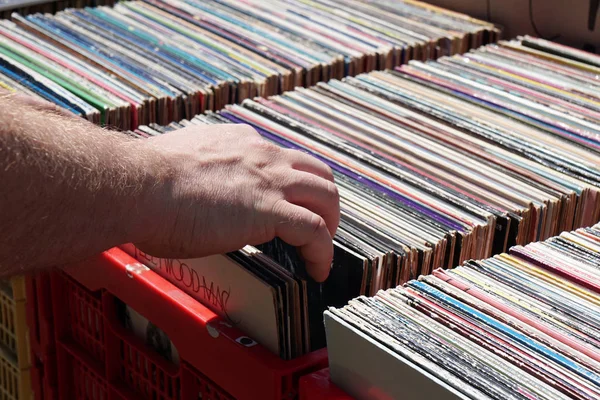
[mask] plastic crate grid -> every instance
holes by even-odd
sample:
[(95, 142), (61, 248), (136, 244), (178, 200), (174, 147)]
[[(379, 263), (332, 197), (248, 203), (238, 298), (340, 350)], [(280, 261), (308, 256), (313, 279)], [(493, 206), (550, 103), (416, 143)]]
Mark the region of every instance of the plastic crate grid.
[(178, 374), (172, 375), (170, 374), (150, 359), (144, 352), (137, 349), (123, 340), (119, 340), (120, 347), (119, 351), (120, 359), (120, 377), (126, 384), (137, 392), (141, 393), (146, 397), (152, 399), (173, 399), (180, 398), (180, 380)]
[(31, 375), (30, 371), (31, 363), (27, 322), (27, 314), (25, 288), (25, 278), (19, 276), (11, 279), (0, 281), (0, 399), (5, 400), (28, 400), (33, 399), (33, 393), (31, 387)]
[[(29, 282), (28, 290), (38, 295), (29, 313), (37, 330), (31, 345), (37, 361), (45, 360), (34, 365), (34, 387), (39, 388), (36, 400), (72, 399), (83, 400), (188, 400), (240, 400), (251, 399), (278, 400), (299, 399), (298, 386), (302, 376), (326, 366), (326, 351), (322, 350), (292, 361), (285, 361), (260, 346), (245, 346), (238, 339), (245, 334), (225, 322), (180, 290), (118, 249), (113, 249), (85, 262), (50, 273), (48, 281)], [(180, 357), (179, 366), (167, 360), (123, 325), (116, 306), (117, 299), (129, 305), (166, 333), (177, 348)], [(46, 304), (51, 304), (50, 310), (43, 309)]]
[(65, 292), (68, 297), (67, 301), (70, 319), (69, 318), (71, 338), (80, 345), (94, 357), (104, 363), (105, 354), (104, 325), (101, 301), (98, 294), (94, 295), (70, 280), (65, 280)]
[[(233, 400), (226, 392), (190, 366), (182, 364), (181, 370), (162, 359), (136, 337), (119, 325), (112, 307), (115, 297), (107, 293), (91, 293), (65, 274), (58, 273), (53, 276), (55, 286), (60, 287), (65, 301), (69, 312), (57, 318), (57, 322), (67, 328), (59, 345), (59, 358), (62, 365), (59, 365), (59, 379), (63, 379), (65, 391), (60, 391), (59, 398), (71, 398), (79, 400), (130, 399), (137, 398), (157, 400), (191, 399), (222, 400)], [(112, 384), (102, 376), (101, 371), (105, 370), (107, 363)], [(104, 320), (105, 316), (109, 322), (105, 329)]]
[(106, 382), (92, 370), (78, 360), (74, 359), (72, 367), (73, 369), (73, 391), (76, 399), (104, 400), (108, 400), (107, 386)]
[[(186, 365), (183, 370), (184, 374), (188, 376), (187, 382), (189, 386), (182, 386), (182, 398), (184, 399), (188, 398), (214, 400), (234, 400), (233, 397), (229, 396), (223, 389), (217, 386), (204, 376), (191, 367)], [(197, 397), (185, 397), (189, 394), (191, 396), (197, 395)]]
[(21, 370), (16, 367), (14, 362), (4, 357), (0, 357), (0, 398), (3, 400), (17, 400), (32, 399), (33, 395), (31, 389), (30, 374), (28, 369), (24, 370)]
[(15, 355), (17, 352), (17, 338), (15, 330), (15, 311), (14, 306), (15, 302), (12, 297), (12, 296), (4, 287), (7, 283), (2, 281), (2, 290), (0, 290), (0, 343)]

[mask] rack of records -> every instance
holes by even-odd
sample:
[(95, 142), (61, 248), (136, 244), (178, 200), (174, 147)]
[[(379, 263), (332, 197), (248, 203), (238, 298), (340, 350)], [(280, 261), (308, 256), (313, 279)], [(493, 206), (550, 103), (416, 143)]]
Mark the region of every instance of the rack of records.
[(16, 12), (22, 15), (25, 15), (35, 13), (55, 13), (61, 10), (72, 7), (77, 7), (79, 8), (114, 4), (115, 0), (0, 0), (0, 18), (9, 18), (12, 13)]
[(12, 20), (0, 21), (0, 85), (40, 96), (94, 122), (125, 129), (152, 123), (166, 124), (258, 96), (271, 96), (301, 86), (310, 86), (322, 81), (352, 76), (377, 69), (392, 68), (413, 59), (423, 60), (456, 53), (497, 40), (500, 33), (492, 24), (418, 2), (371, 2), (331, 0), (251, 1), (215, 0), (146, 0), (119, 3), (115, 6), (66, 10), (55, 14), (12, 15)]
[(479, 261), (469, 261), (452, 270), (435, 270), (432, 275), (423, 276), (400, 287), (379, 292), (375, 297), (358, 297), (342, 308), (327, 310), (325, 315), (331, 376), (335, 382), (356, 398), (451, 399), (595, 399), (600, 397), (600, 250), (600, 225), (592, 228), (583, 228), (525, 246), (512, 247), (510, 253)]
[[(211, 281), (242, 294), (244, 283), (253, 278), (264, 291), (272, 323), (241, 328), (258, 341), (287, 359), (325, 346), (321, 312), (328, 306), (340, 307), (359, 295), (374, 296), (377, 292), (472, 259), (479, 260), (507, 251), (510, 247), (548, 239), (564, 231), (594, 225), (600, 218), (600, 144), (598, 58), (536, 38), (525, 37), (490, 45), (461, 56), (445, 57), (438, 61), (411, 62), (392, 71), (373, 72), (291, 91), (268, 98), (257, 98), (165, 126), (142, 126), (128, 133), (140, 139), (195, 125), (227, 123), (249, 123), (266, 139), (279, 145), (307, 152), (332, 167), (341, 198), (341, 220), (334, 242), (334, 261), (329, 279), (321, 285), (309, 280), (295, 251), (278, 241), (213, 259), (185, 260), (186, 266), (201, 276), (214, 269)], [(129, 252), (208, 306), (211, 301), (165, 269), (167, 261), (150, 258), (130, 248)], [(250, 322), (253, 311), (240, 304), (238, 319)], [(240, 276), (234, 279), (221, 272), (237, 269)], [(227, 262), (228, 268), (215, 267)]]

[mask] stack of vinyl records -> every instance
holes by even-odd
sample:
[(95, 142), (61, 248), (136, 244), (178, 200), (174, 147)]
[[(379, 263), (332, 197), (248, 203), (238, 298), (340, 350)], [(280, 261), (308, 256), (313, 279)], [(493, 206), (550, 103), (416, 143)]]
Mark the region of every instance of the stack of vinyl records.
[(145, 0), (120, 3), (113, 8), (105, 7), (66, 10), (55, 15), (13, 15), (12, 21), (0, 21), (0, 85), (40, 96), (94, 122), (125, 129), (151, 123), (166, 124), (257, 96), (269, 96), (330, 79), (340, 79), (376, 69), (392, 68), (413, 59), (425, 59), (461, 52), (498, 39), (499, 31), (491, 24), (418, 2), (371, 2), (331, 0), (248, 1), (216, 0)]
[[(600, 132), (598, 58), (536, 38), (525, 37), (484, 47), (462, 56), (447, 57), (434, 62), (412, 62), (393, 71), (375, 72), (328, 82), (267, 98), (258, 98), (166, 126), (142, 126), (128, 133), (140, 139), (191, 126), (228, 123), (248, 123), (268, 140), (281, 146), (305, 151), (331, 166), (341, 196), (341, 220), (334, 242), (334, 260), (328, 281), (320, 285), (308, 279), (294, 250), (277, 241), (230, 255), (227, 259), (185, 260), (182, 272), (166, 268), (167, 263), (129, 249), (130, 253), (227, 318), (240, 322), (244, 331), (287, 359), (325, 345), (321, 312), (329, 306), (340, 307), (361, 294), (370, 296), (441, 268), (450, 268), (471, 259), (479, 260), (507, 251), (509, 247), (547, 239), (562, 232), (597, 223), (600, 217)], [(236, 293), (238, 305), (215, 305), (214, 299), (207, 298), (201, 276), (218, 286)], [(265, 308), (256, 307), (258, 296)], [(271, 315), (270, 323), (264, 322), (264, 315)], [(239, 276), (227, 275), (236, 269)]]
[(565, 233), (542, 242), (513, 247), (510, 253), (479, 261), (470, 261), (452, 270), (439, 270), (397, 288), (379, 292), (374, 298), (359, 297), (340, 309), (332, 309), (325, 312), (330, 367), (333, 380), (358, 399), (389, 398), (416, 399), (600, 399), (600, 225)]
[(25, 15), (33, 13), (55, 13), (66, 8), (75, 7), (79, 8), (114, 4), (115, 0), (0, 0), (0, 18), (9, 18), (12, 13), (17, 12), (22, 15)]

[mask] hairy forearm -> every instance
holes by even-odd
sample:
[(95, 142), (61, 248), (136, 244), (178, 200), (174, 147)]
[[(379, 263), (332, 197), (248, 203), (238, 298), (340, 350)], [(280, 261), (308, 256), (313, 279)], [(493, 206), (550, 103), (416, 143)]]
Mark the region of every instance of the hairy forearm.
[(277, 236), (299, 249), (312, 278), (322, 281), (327, 277), (333, 255), (333, 239), (339, 220), (339, 199), (331, 171), (325, 164), (299, 151), (285, 150), (264, 140), (249, 126), (232, 124), (191, 127), (144, 140), (131, 139), (122, 134), (101, 129), (77, 117), (56, 111), (50, 103), (40, 104), (30, 98), (25, 101), (0, 93), (0, 273), (0, 277), (79, 260), (116, 245), (130, 242), (156, 257), (198, 257), (237, 250), (245, 245), (263, 243)]
[(124, 242), (145, 240), (148, 233), (144, 228), (152, 225), (143, 220), (159, 210), (150, 210), (149, 200), (163, 189), (160, 176), (157, 172), (157, 160), (139, 140), (129, 138), (121, 133), (104, 130), (82, 119), (59, 114), (31, 104), (27, 104), (11, 95), (0, 94), (0, 277), (78, 260)]

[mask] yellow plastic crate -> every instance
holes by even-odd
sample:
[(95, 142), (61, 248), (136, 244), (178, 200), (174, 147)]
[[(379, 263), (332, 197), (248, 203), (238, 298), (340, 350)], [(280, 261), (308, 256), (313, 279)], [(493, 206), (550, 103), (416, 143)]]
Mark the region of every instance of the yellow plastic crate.
[(31, 361), (29, 342), (29, 335), (26, 317), (26, 306), (25, 277), (15, 277), (9, 280), (0, 280), (0, 400), (33, 400), (34, 396), (32, 391), (30, 371)]
[(16, 359), (10, 354), (2, 354), (0, 351), (0, 400), (34, 400), (34, 394), (32, 390), (30, 370), (29, 368), (23, 369), (19, 369), (16, 364)]
[(11, 355), (15, 361), (18, 369), (21, 370), (31, 367), (31, 359), (29, 343), (29, 334), (27, 326), (26, 313), (25, 282), (25, 277), (18, 276), (8, 280), (0, 281), (0, 346), (2, 353)]

